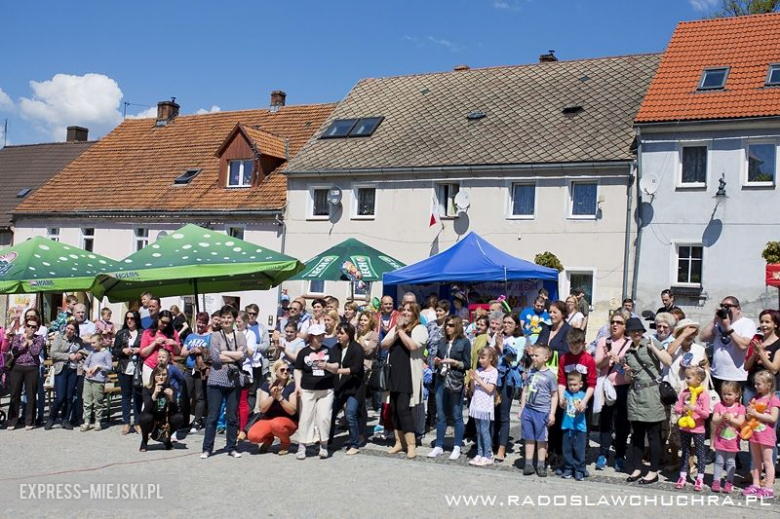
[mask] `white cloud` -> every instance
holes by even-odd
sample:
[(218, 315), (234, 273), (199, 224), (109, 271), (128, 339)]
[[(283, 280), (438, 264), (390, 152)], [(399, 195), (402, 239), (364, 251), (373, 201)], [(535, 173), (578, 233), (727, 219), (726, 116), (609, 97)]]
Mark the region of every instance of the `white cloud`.
[(708, 12), (715, 8), (719, 4), (719, 0), (689, 0), (690, 5), (696, 10), (702, 12)]
[(52, 138), (56, 140), (64, 140), (66, 127), (70, 125), (79, 125), (89, 128), (91, 136), (97, 136), (109, 131), (121, 122), (122, 117), (119, 109), (122, 93), (116, 81), (102, 74), (89, 73), (82, 76), (63, 74), (56, 74), (52, 79), (40, 82), (30, 81), (32, 92), (31, 98), (20, 98), (19, 106), (22, 117), (36, 124)]
[(219, 112), (222, 111), (220, 107), (216, 105), (212, 105), (212, 107), (211, 108), (207, 110), (203, 108), (198, 109), (195, 113), (195, 114), (200, 115)]
[(0, 88), (0, 111), (8, 111), (12, 110), (14, 106), (13, 102), (9, 96)]
[(493, 0), (493, 4), (492, 4), (495, 9), (503, 10), (518, 11), (521, 9), (521, 4), (520, 0)]
[(436, 46), (447, 49), (453, 52), (459, 52), (465, 49), (465, 47), (449, 40), (442, 38), (437, 38), (431, 35), (421, 37), (409, 35), (403, 35), (402, 40), (406, 42), (413, 43), (416, 47), (421, 48), (430, 45)]
[(128, 114), (126, 117), (129, 119), (157, 118), (157, 106), (152, 106), (136, 114)]

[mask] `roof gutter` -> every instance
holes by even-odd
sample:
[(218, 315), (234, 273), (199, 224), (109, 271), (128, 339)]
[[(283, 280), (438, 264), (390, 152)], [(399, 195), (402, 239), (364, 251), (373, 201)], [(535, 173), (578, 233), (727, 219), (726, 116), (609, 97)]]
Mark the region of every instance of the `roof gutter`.
[(632, 163), (634, 159), (615, 161), (566, 162), (552, 163), (477, 165), (425, 166), (391, 167), (369, 168), (349, 168), (331, 169), (320, 171), (293, 171), (288, 168), (283, 173), (289, 176), (304, 177), (347, 176), (380, 175), (401, 173), (434, 174), (442, 174), (452, 173), (457, 174), (504, 173), (520, 171), (533, 171), (562, 170), (575, 168), (584, 169), (624, 168)]
[(34, 213), (17, 212), (11, 213), (15, 221), (18, 217), (37, 218), (65, 217), (90, 218), (100, 217), (119, 218), (146, 217), (163, 218), (171, 218), (210, 217), (214, 216), (223, 217), (227, 216), (236, 217), (274, 217), (284, 214), (284, 208), (267, 210), (189, 210), (185, 212), (170, 212), (154, 210), (125, 210), (71, 211), (63, 212), (51, 211), (38, 211)]
[(761, 116), (757, 117), (739, 117), (731, 118), (709, 119), (679, 119), (672, 121), (651, 121), (639, 123), (635, 122), (634, 124), (635, 128), (654, 126), (669, 126), (692, 125), (704, 125), (716, 123), (737, 122), (762, 122), (760, 121), (774, 122), (780, 119), (780, 116)]

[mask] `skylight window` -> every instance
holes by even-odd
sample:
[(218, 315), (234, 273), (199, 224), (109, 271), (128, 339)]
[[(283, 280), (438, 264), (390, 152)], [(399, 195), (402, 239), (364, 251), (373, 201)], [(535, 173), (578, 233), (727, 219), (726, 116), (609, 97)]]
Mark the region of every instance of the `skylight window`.
[(362, 118), (357, 122), (349, 133), (349, 137), (364, 137), (371, 136), (382, 121), (384, 117), (370, 117), (368, 118)]
[(29, 194), (32, 190), (31, 188), (23, 188), (17, 193), (16, 197), (19, 198), (23, 198)]
[(580, 112), (583, 111), (583, 107), (579, 104), (575, 103), (573, 103), (563, 107), (562, 112), (562, 113), (567, 114), (575, 114)]
[(727, 68), (714, 68), (712, 69), (705, 69), (699, 86), (699, 90), (704, 90), (723, 89), (725, 85), (729, 69)]
[(357, 119), (341, 119), (334, 121), (322, 135), (320, 138), (324, 139), (335, 138), (358, 137), (368, 137), (372, 135), (384, 118), (380, 116), (376, 117), (368, 117)]
[(769, 66), (769, 71), (766, 84), (772, 86), (780, 86), (780, 64), (773, 64)]
[(203, 169), (188, 169), (174, 180), (174, 184), (180, 185), (183, 184), (189, 184), (191, 180), (197, 176)]
[(333, 122), (321, 137), (322, 138), (343, 138), (347, 136), (358, 121), (358, 119), (341, 119)]
[(483, 118), (487, 115), (484, 112), (477, 110), (469, 112), (466, 116), (468, 120), (478, 120)]

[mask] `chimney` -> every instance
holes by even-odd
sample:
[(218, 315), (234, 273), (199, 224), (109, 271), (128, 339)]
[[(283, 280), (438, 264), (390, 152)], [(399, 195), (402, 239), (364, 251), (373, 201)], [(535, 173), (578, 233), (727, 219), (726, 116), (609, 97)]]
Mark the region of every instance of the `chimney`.
[(280, 90), (276, 90), (271, 92), (270, 97), (270, 111), (273, 113), (277, 112), (281, 107), (285, 106), (286, 98), (286, 93)]
[(67, 129), (67, 133), (66, 142), (84, 142), (88, 140), (88, 129), (83, 127), (77, 126), (68, 126)]
[(170, 101), (162, 101), (157, 104), (157, 126), (163, 126), (178, 116), (180, 105), (175, 102), (175, 97), (172, 97)]
[(548, 54), (543, 54), (539, 56), (539, 61), (540, 63), (544, 63), (557, 62), (558, 58), (554, 55), (555, 50), (549, 50)]
[(468, 65), (464, 64), (459, 64), (461, 65), (457, 65), (452, 69), (457, 72), (461, 71), (465, 71), (470, 70), (470, 67)]

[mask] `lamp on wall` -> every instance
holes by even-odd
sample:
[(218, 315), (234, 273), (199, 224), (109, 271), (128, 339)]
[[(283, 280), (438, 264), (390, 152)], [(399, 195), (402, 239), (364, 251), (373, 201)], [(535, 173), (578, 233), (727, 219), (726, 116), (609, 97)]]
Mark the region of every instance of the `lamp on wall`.
[(720, 179), (719, 178), (719, 183), (717, 191), (715, 195), (717, 197), (727, 197), (726, 192), (726, 186), (727, 184), (725, 180), (725, 172), (723, 172)]

